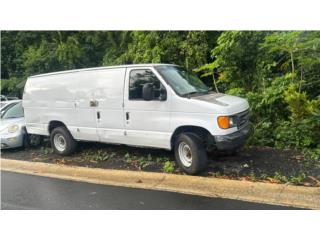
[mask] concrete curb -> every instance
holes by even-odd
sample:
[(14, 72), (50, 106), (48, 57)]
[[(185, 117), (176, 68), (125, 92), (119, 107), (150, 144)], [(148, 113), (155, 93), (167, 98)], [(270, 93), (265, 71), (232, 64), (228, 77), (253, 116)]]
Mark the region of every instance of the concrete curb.
[(189, 176), (159, 173), (141, 172), (118, 170), (114, 170), (50, 164), (46, 163), (1, 159), (1, 170), (47, 177), (100, 184), (138, 188), (169, 191), (211, 197), (215, 197), (233, 199), (261, 203), (296, 207), (301, 208), (320, 209), (320, 187), (306, 187), (264, 183), (221, 179), (193, 176)]

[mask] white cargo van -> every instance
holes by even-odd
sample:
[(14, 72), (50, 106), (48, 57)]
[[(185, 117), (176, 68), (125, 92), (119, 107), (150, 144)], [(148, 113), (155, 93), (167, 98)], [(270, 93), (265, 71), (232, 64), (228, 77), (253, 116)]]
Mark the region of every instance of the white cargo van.
[(205, 169), (207, 162), (207, 151), (218, 150), (236, 150), (244, 144), (250, 133), (249, 112), (249, 106), (247, 100), (237, 97), (213, 92), (195, 75), (176, 65), (162, 64), (145, 64), (141, 65), (128, 65), (75, 70), (43, 74), (29, 77), (25, 86), (23, 98), (27, 132), (31, 134), (50, 136), (52, 146), (57, 154), (68, 155), (74, 152), (78, 141), (91, 141), (167, 149), (174, 150), (177, 163), (187, 174), (195, 174)]

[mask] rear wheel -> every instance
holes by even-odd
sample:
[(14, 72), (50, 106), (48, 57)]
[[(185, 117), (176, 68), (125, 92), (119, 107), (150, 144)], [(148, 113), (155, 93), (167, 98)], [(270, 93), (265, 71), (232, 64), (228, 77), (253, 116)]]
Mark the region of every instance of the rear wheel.
[(208, 160), (206, 151), (203, 143), (200, 138), (196, 135), (191, 133), (184, 133), (179, 135), (175, 142), (174, 148), (176, 161), (182, 170), (188, 174), (194, 175), (204, 170), (207, 166)]
[(77, 146), (77, 142), (75, 141), (70, 133), (66, 128), (62, 126), (63, 127), (58, 127), (53, 130), (50, 135), (50, 137), (51, 145), (56, 153), (62, 155), (69, 155), (75, 152)]

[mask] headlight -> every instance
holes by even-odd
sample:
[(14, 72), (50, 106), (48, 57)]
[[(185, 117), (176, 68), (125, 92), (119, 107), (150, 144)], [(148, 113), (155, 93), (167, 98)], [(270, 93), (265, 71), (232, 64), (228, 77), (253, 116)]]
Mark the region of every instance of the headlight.
[(19, 130), (19, 126), (17, 125), (12, 125), (8, 127), (8, 131), (9, 133), (13, 133)]
[(219, 116), (218, 119), (218, 124), (220, 128), (225, 129), (232, 128), (237, 126), (237, 120), (235, 116)]
[(229, 125), (230, 128), (237, 127), (237, 117), (236, 116), (232, 116), (230, 117), (229, 118), (229, 124), (230, 126)]

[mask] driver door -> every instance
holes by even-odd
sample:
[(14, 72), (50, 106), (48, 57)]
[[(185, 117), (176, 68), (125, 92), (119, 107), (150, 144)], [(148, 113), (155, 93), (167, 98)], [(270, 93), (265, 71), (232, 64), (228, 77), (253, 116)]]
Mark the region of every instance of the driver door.
[[(124, 95), (124, 110), (125, 124), (124, 122), (125, 129), (126, 141), (128, 145), (147, 146), (161, 148), (169, 148), (170, 140), (169, 126), (170, 122), (170, 100), (169, 91), (166, 90), (166, 83), (162, 82), (156, 72), (154, 72), (152, 68), (127, 68)], [(143, 100), (142, 91), (144, 84), (153, 84), (155, 91), (155, 98), (149, 101)], [(161, 100), (157, 93), (160, 93), (159, 89), (161, 89), (167, 93), (167, 98)]]

